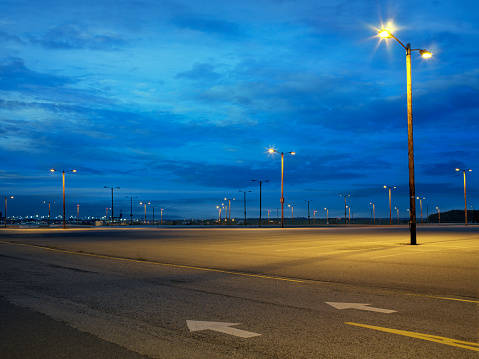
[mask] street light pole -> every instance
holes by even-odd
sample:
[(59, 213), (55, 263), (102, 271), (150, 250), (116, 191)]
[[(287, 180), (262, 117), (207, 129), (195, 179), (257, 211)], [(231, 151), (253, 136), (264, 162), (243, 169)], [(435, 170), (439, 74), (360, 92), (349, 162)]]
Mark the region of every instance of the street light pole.
[(111, 221), (113, 224), (114, 220), (114, 216), (113, 201), (113, 193), (114, 189), (120, 189), (120, 187), (110, 187), (104, 186), (104, 188), (110, 188), (111, 190), (112, 203), (111, 210)]
[(379, 36), (385, 38), (394, 38), (406, 51), (407, 88), (407, 105), (408, 127), (408, 156), (409, 178), (409, 191), (410, 213), (410, 245), (417, 245), (416, 236), (416, 209), (415, 205), (416, 200), (415, 189), (414, 158), (413, 135), (412, 101), (412, 97), (411, 52), (414, 51), (419, 51), (420, 55), (427, 59), (433, 55), (429, 52), (422, 49), (411, 49), (409, 42), (406, 46), (387, 30), (384, 29), (379, 32)]
[(253, 192), (251, 191), (247, 191), (239, 190), (239, 192), (243, 192), (244, 194), (244, 224), (246, 227), (246, 218), (247, 220), (246, 211), (246, 193), (249, 192)]
[(369, 203), (372, 204), (373, 208), (373, 223), (375, 226), (375, 204), (371, 202)]
[(125, 196), (125, 198), (130, 198), (131, 202), (130, 220), (130, 225), (134, 224), (133, 223), (132, 218), (133, 217), (132, 210), (132, 202), (133, 198), (139, 198), (137, 197)]
[(465, 170), (461, 170), (463, 169), (456, 168), (456, 171), (463, 171), (464, 177), (464, 192), (465, 210), (465, 223), (466, 227), (468, 225), (467, 214), (467, 205), (466, 188), (466, 171), (470, 172), (472, 171), (471, 169)]
[(11, 197), (6, 196), (4, 197), (5, 201), (5, 206), (4, 223), (4, 227), (7, 228), (7, 198), (14, 198), (14, 196), (9, 196)]
[[(76, 172), (76, 169), (66, 171), (62, 170), (62, 174), (63, 192), (63, 229), (67, 228), (66, 227), (65, 222), (65, 172)], [(60, 170), (52, 169), (49, 171), (54, 172), (58, 171)]]
[[(260, 188), (260, 209), (259, 222), (259, 226), (261, 229), (262, 221), (262, 185), (263, 181), (264, 183), (269, 182), (269, 180), (262, 181), (260, 180), (250, 180), (252, 181), (259, 182)], [(269, 223), (269, 220), (268, 221)]]
[(345, 224), (347, 224), (347, 211), (346, 198), (350, 196), (349, 194), (342, 194), (339, 196), (343, 196), (344, 198), (345, 205), (344, 203), (345, 213), (344, 217), (345, 219)]
[(329, 209), (327, 208), (323, 208), (325, 209), (327, 213), (326, 220), (326, 224), (329, 225)]
[(425, 199), (425, 197), (418, 197), (416, 198), (420, 200), (420, 207), (421, 223), (423, 223), (423, 216), (422, 203), (422, 199)]
[(309, 203), (313, 200), (305, 200), (308, 204), (308, 224), (310, 224), (310, 208)]
[[(270, 153), (279, 153), (281, 156), (281, 196), (280, 200), (281, 204), (281, 228), (284, 228), (284, 152), (280, 152), (272, 148), (271, 148), (267, 151)], [(297, 154), (293, 151), (285, 153), (293, 155)]]
[[(389, 201), (390, 217), (390, 227), (392, 224), (392, 217), (391, 210), (392, 212), (391, 208), (391, 187), (385, 186), (382, 187), (384, 188), (388, 188), (389, 190)], [(392, 188), (396, 188), (395, 186), (393, 187)]]

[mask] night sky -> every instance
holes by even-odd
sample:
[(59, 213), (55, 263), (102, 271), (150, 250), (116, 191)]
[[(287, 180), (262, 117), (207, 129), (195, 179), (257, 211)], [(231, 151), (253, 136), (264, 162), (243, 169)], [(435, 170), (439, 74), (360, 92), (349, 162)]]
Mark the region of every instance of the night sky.
[(230, 216), (243, 218), (243, 190), (247, 192), (248, 217), (259, 217), (259, 184), (250, 180), (270, 181), (263, 184), (263, 219), (280, 207), (281, 157), (267, 153), (270, 146), (281, 152), (296, 151), (296, 156), (285, 155), (284, 189), (285, 205), (293, 204), (295, 216), (307, 216), (307, 199), (317, 218), (324, 218), (329, 207), (329, 217), (344, 217), (344, 199), (339, 194), (346, 194), (354, 217), (370, 217), (373, 201), (377, 216), (389, 217), (388, 190), (382, 186), (397, 186), (392, 191), (392, 207), (399, 207), (401, 217), (409, 217), (405, 50), (393, 39), (380, 39), (376, 33), (385, 25), (402, 43), (433, 52), (431, 59), (423, 59), (416, 50), (412, 55), (413, 100), (416, 194), (423, 199), (424, 215), (456, 209), (464, 209), (463, 174), (454, 168), (474, 170), (467, 173), (468, 207), (479, 209), (479, 147), (479, 2), (472, 0), (446, 1), (265, 0), (211, 1), (122, 0), (0, 1), (0, 195), (16, 197), (8, 200), (8, 216), (48, 215), (48, 202), (52, 202), (52, 217), (62, 213), (62, 175), (49, 169), (78, 170), (66, 174), (67, 216), (75, 216), (78, 203), (81, 216), (104, 216), (106, 207), (111, 207), (111, 190), (103, 186), (114, 187), (115, 215), (121, 210), (128, 219), (132, 195), (134, 218), (141, 218), (145, 208), (138, 203), (143, 200), (164, 209), (164, 218), (215, 218), (224, 198), (235, 198)]

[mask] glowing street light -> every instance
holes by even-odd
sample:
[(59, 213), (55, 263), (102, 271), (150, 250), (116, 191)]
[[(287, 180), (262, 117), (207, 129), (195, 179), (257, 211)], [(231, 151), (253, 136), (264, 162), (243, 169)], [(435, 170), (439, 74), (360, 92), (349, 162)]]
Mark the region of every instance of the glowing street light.
[[(391, 187), (390, 187), (386, 186), (383, 186), (383, 188), (388, 188), (389, 190), (389, 201), (390, 217), (390, 226), (392, 225), (392, 221), (391, 206)], [(393, 188), (395, 189), (397, 187), (393, 186), (395, 187), (392, 187)]]
[(421, 223), (423, 223), (423, 215), (422, 204), (422, 200), (426, 198), (424, 197), (418, 197), (416, 198), (420, 200), (420, 205), (421, 219)]
[(324, 208), (325, 211), (326, 209), (326, 224), (329, 224), (329, 210), (328, 208)]
[(293, 211), (294, 209), (292, 205), (288, 205), (288, 207), (291, 207), (291, 217), (292, 215), (291, 220), (291, 224), (293, 224)]
[(229, 213), (226, 212), (225, 215), (228, 214), (228, 218), (227, 221), (231, 221), (231, 200), (235, 201), (235, 198), (230, 199), (224, 198), (225, 201), (228, 201), (228, 208), (227, 210)]
[(111, 189), (112, 200), (111, 213), (111, 221), (113, 224), (114, 220), (114, 216), (113, 201), (113, 193), (114, 189), (120, 189), (120, 187), (110, 187), (104, 186), (104, 188), (107, 188)]
[(440, 225), (440, 209), (441, 208), (437, 207), (436, 208), (438, 212), (438, 222)]
[[(62, 172), (63, 192), (63, 229), (65, 229), (66, 228), (65, 223), (65, 172), (72, 172), (76, 173), (76, 169), (71, 169), (73, 170), (63, 171), (65, 170), (60, 171)], [(50, 172), (59, 172), (59, 170), (53, 169), (51, 169)]]
[(467, 206), (466, 189), (466, 171), (470, 172), (472, 171), (471, 169), (465, 170), (461, 170), (463, 169), (456, 168), (456, 171), (463, 171), (464, 179), (464, 192), (465, 210), (465, 223), (466, 227), (468, 223), (467, 216)]
[[(263, 181), (259, 180), (250, 180), (253, 181), (258, 182), (260, 186), (260, 208), (259, 223), (259, 227), (261, 227), (262, 223), (262, 213), (261, 215), (262, 209), (262, 183), (265, 183), (270, 181), (268, 180)], [(269, 224), (269, 220), (268, 218), (268, 222)]]
[(406, 46), (400, 41), (389, 31), (385, 29), (381, 29), (378, 33), (379, 36), (383, 38), (394, 38), (406, 51), (407, 88), (407, 104), (408, 126), (408, 155), (409, 177), (409, 190), (410, 212), (410, 245), (416, 245), (416, 212), (415, 203), (416, 199), (415, 190), (414, 159), (413, 134), (412, 103), (412, 88), (411, 65), (411, 51), (419, 51), (420, 55), (425, 58), (429, 58), (433, 55), (430, 52), (423, 49), (411, 49), (409, 42)]
[[(281, 196), (280, 200), (281, 204), (281, 228), (285, 227), (284, 226), (284, 152), (280, 152), (275, 149), (271, 148), (267, 151), (272, 154), (275, 153), (279, 153), (281, 156)], [(290, 152), (286, 152), (286, 154), (296, 155), (294, 154), (297, 154), (294, 151)]]
[(141, 202), (138, 204), (143, 205), (144, 205), (144, 221), (145, 225), (147, 223), (146, 210), (146, 206), (150, 204), (150, 202)]

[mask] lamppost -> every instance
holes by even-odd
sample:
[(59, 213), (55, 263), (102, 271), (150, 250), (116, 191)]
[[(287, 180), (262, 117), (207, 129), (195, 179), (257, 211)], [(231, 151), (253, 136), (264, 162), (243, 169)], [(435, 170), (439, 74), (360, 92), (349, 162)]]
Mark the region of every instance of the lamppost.
[(114, 216), (113, 201), (113, 193), (114, 189), (120, 189), (120, 187), (110, 187), (104, 186), (104, 188), (107, 188), (111, 189), (112, 202), (111, 213), (111, 221), (113, 224), (114, 220)]
[(145, 225), (147, 223), (146, 210), (146, 206), (150, 204), (150, 202), (141, 202), (138, 204), (143, 205), (144, 205), (144, 221)]
[(131, 202), (130, 220), (130, 225), (134, 224), (133, 223), (132, 218), (133, 217), (132, 210), (132, 202), (133, 198), (139, 198), (137, 197), (125, 196), (125, 198), (130, 198)]
[(344, 216), (345, 220), (345, 224), (347, 224), (347, 211), (346, 198), (350, 196), (349, 194), (342, 194), (339, 196), (343, 196), (344, 197), (345, 207), (345, 214)]
[[(246, 211), (246, 193), (249, 192), (253, 192), (251, 191), (247, 191), (239, 190), (239, 192), (243, 192), (244, 194), (244, 224), (246, 227), (246, 218), (247, 220)], [(260, 221), (261, 223), (261, 220)]]
[(413, 132), (412, 105), (412, 88), (411, 65), (411, 51), (419, 51), (420, 55), (425, 58), (429, 58), (433, 55), (429, 52), (422, 49), (411, 49), (409, 42), (406, 46), (391, 33), (387, 29), (383, 29), (377, 34), (383, 38), (394, 38), (406, 51), (407, 88), (407, 104), (408, 126), (408, 154), (409, 176), (409, 190), (410, 212), (410, 245), (416, 245), (416, 218), (415, 199), (416, 201), (415, 188), (414, 161)]
[[(263, 181), (259, 180), (250, 180), (253, 181), (258, 182), (260, 186), (260, 209), (259, 222), (259, 226), (261, 229), (262, 221), (262, 183), (265, 183), (270, 181), (268, 180)], [(268, 222), (269, 224), (269, 219)]]
[(438, 207), (435, 208), (438, 210), (438, 222), (440, 225), (440, 208)]
[(155, 207), (160, 207), (158, 206), (151, 206), (153, 209), (153, 219), (152, 220), (154, 226), (155, 223), (154, 217)]
[(226, 213), (224, 214), (228, 214), (228, 220), (226, 221), (231, 221), (231, 200), (235, 201), (235, 198), (230, 199), (224, 198), (225, 201), (229, 200), (228, 201), (228, 210), (226, 210), (230, 213)]
[(218, 221), (220, 225), (221, 223), (221, 213), (222, 207), (218, 206), (215, 207), (218, 209), (218, 217), (219, 215), (218, 219), (219, 217)]
[(291, 217), (292, 215), (291, 219), (291, 223), (293, 226), (293, 217), (294, 219), (293, 215), (293, 211), (294, 209), (292, 205), (288, 205), (288, 207), (291, 207)]
[(393, 187), (383, 186), (383, 188), (388, 188), (389, 190), (389, 201), (390, 217), (390, 226), (392, 225), (392, 221), (391, 206), (391, 188), (396, 188), (395, 186)]
[[(76, 172), (76, 169), (71, 169), (73, 170), (63, 171), (65, 170), (60, 171), (62, 172), (63, 192), (63, 229), (65, 229), (66, 228), (65, 223), (65, 172)], [(59, 172), (59, 170), (53, 169), (51, 169), (50, 172)]]
[(76, 225), (78, 225), (79, 213), (79, 209), (80, 205), (78, 203), (77, 205), (77, 212)]
[(308, 224), (310, 224), (310, 208), (309, 203), (313, 200), (305, 200), (308, 204)]
[(420, 200), (420, 205), (421, 219), (421, 223), (423, 223), (423, 217), (422, 204), (422, 200), (426, 198), (424, 197), (418, 197), (416, 198)]
[(398, 224), (400, 224), (399, 212), (399, 208), (397, 207), (394, 208), (398, 211), (397, 212)]
[[(270, 214), (271, 210), (266, 211), (268, 212), (268, 226), (270, 223)], [(474, 211), (473, 212), (474, 214)]]
[(163, 213), (164, 209), (162, 207), (160, 210), (161, 212), (161, 217), (160, 222), (161, 226), (163, 222), (162, 216), (163, 218)]
[(465, 210), (465, 223), (466, 227), (468, 223), (467, 216), (467, 206), (466, 189), (466, 171), (470, 172), (472, 171), (471, 169), (465, 170), (461, 170), (463, 169), (456, 168), (456, 171), (463, 171), (464, 179), (464, 192)]
[[(49, 211), (48, 214), (49, 212), (48, 217), (48, 228), (50, 225), (50, 220), (51, 206), (51, 202), (48, 202), (48, 207)], [(43, 202), (46, 203), (46, 201)], [(54, 201), (53, 203), (55, 203)]]
[(318, 210), (313, 210), (313, 224), (315, 224), (315, 214), (317, 211)]
[(324, 208), (326, 211), (326, 224), (329, 225), (329, 210), (328, 208)]
[(13, 196), (4, 196), (5, 202), (5, 206), (4, 223), (4, 227), (7, 228), (7, 198), (9, 198), (13, 199), (15, 197)]
[[(284, 226), (284, 152), (280, 152), (275, 149), (271, 148), (267, 151), (270, 153), (279, 153), (281, 156), (281, 196), (280, 200), (281, 204), (281, 228), (285, 227)], [(297, 154), (294, 151), (290, 152), (286, 152), (286, 154), (296, 155), (294, 154)]]
[(372, 206), (373, 212), (373, 223), (375, 226), (375, 204), (371, 202), (370, 203), (373, 207)]

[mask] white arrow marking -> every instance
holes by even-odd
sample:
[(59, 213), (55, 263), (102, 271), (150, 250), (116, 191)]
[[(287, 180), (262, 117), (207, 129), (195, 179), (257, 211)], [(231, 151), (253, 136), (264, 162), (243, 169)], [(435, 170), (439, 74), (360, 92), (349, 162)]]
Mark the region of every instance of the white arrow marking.
[(385, 313), (393, 313), (398, 311), (386, 309), (373, 307), (370, 307), (371, 304), (357, 303), (353, 303), (331, 302), (326, 302), (326, 304), (328, 304), (339, 310), (348, 309), (356, 309), (361, 310), (378, 312)]
[(238, 325), (242, 323), (233, 323), (217, 322), (201, 321), (197, 321), (187, 320), (187, 326), (191, 332), (196, 331), (207, 330), (211, 330), (231, 335), (243, 338), (248, 338), (256, 336), (260, 336), (261, 334), (250, 332), (243, 330), (235, 328), (231, 328), (231, 326)]

